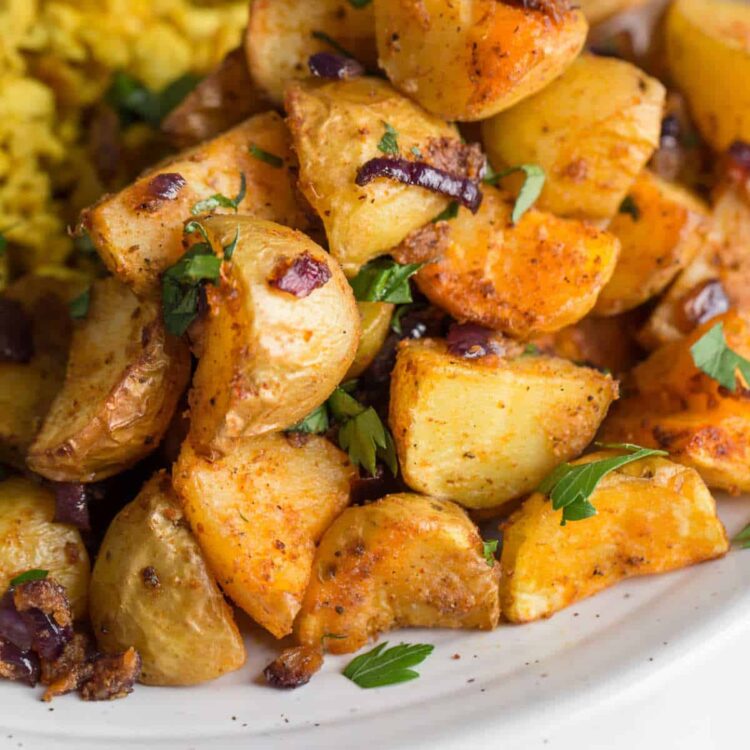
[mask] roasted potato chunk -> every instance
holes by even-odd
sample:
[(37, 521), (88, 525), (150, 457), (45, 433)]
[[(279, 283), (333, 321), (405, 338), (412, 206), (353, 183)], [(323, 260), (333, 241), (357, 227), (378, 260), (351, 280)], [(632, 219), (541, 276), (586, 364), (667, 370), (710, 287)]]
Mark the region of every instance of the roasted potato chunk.
[(750, 5), (730, 0), (676, 0), (671, 5), (667, 18), (665, 28), (667, 62), (671, 76), (687, 98), (695, 121), (704, 138), (718, 151), (724, 150), (735, 140), (750, 141), (750, 40)]
[(392, 379), (389, 419), (404, 479), (411, 489), (436, 497), (451, 499), (469, 508), (494, 507), (533, 490), (555, 466), (580, 454), (594, 436), (612, 400), (617, 397), (617, 384), (609, 375), (556, 358), (541, 356), (522, 356), (511, 359), (492, 354), (475, 360), (451, 355), (444, 343), (436, 340), (416, 340), (401, 343)]
[(538, 94), (483, 123), (484, 145), (493, 166), (497, 170), (521, 164), (537, 164), (544, 168), (547, 179), (537, 206), (558, 215), (595, 220), (608, 219), (615, 215), (631, 185), (658, 145), (665, 94), (663, 85), (626, 61), (585, 54), (576, 60), (563, 75)]
[(496, 627), (499, 615), (498, 594), (498, 564), (488, 564), (483, 553), (482, 538), (464, 511), (452, 503), (412, 494), (394, 494), (367, 505), (348, 509), (337, 518), (322, 538), (316, 554), (313, 573), (295, 629), (296, 635), (302, 644), (321, 647), (333, 653), (348, 653), (358, 649), (380, 633), (397, 627), (435, 627), (490, 630)]
[(89, 558), (78, 529), (67, 524), (53, 522), (55, 507), (55, 498), (52, 492), (36, 483), (22, 477), (12, 477), (0, 482), (0, 591), (6, 591), (11, 580), (20, 574), (33, 569), (47, 570), (49, 577), (64, 587), (76, 619), (84, 618), (86, 612), (90, 569)]
[[(594, 517), (561, 526), (562, 510), (553, 510), (549, 499), (540, 493), (534, 493), (503, 527), (502, 573), (500, 588), (502, 613), (510, 622), (521, 623), (547, 617), (626, 578), (666, 572), (724, 555), (730, 547), (723, 525), (716, 514), (716, 503), (696, 471), (653, 456), (625, 466), (603, 478), (590, 499), (597, 511)], [(579, 464), (618, 454), (606, 451), (586, 456), (573, 464)]]
[[(111, 272), (140, 295), (153, 295), (158, 292), (161, 274), (184, 254), (183, 224), (196, 203), (218, 193), (234, 199), (240, 193), (242, 174), (246, 181), (246, 193), (238, 208), (241, 213), (299, 228), (307, 227), (307, 219), (296, 201), (291, 170), (295, 168), (291, 154), (288, 132), (277, 113), (270, 112), (252, 118), (214, 139), (182, 153), (146, 173), (119, 193), (106, 196), (82, 214), (82, 222), (104, 262)], [(251, 145), (282, 160), (281, 167), (257, 157), (250, 150)], [(216, 213), (228, 212), (233, 209), (218, 207)]]
[(204, 325), (200, 359), (190, 396), (192, 438), (204, 451), (220, 451), (230, 446), (234, 438), (289, 428), (326, 400), (352, 364), (359, 340), (359, 316), (352, 291), (337, 263), (307, 236), (280, 225), (241, 217), (216, 217), (202, 222), (215, 248), (225, 247), (238, 237), (231, 263), (226, 264), (220, 285), (209, 290), (210, 313)]
[(750, 491), (750, 391), (740, 386), (734, 393), (728, 391), (716, 381), (696, 368), (690, 350), (691, 346), (718, 322), (722, 322), (729, 347), (743, 357), (750, 358), (750, 323), (735, 312), (729, 312), (702, 325), (691, 334), (654, 352), (651, 357), (632, 371), (632, 381), (627, 397), (617, 404), (602, 426), (603, 439), (665, 449), (669, 451), (673, 460), (696, 469), (709, 486), (734, 493)]
[(384, 156), (378, 145), (386, 132), (385, 123), (394, 129), (400, 154), (405, 158), (415, 158), (411, 149), (417, 149), (424, 160), (437, 166), (462, 148), (459, 136), (454, 127), (426, 113), (382, 80), (371, 78), (360, 78), (348, 81), (297, 83), (287, 89), (286, 104), (289, 125), (300, 164), (300, 188), (322, 219), (332, 253), (348, 275), (354, 275), (365, 262), (397, 245), (412, 231), (425, 224), (447, 207), (449, 199), (418, 187), (409, 186), (387, 179), (377, 179), (363, 187), (356, 186), (355, 179), (359, 168), (372, 158)]
[(485, 187), (482, 205), (476, 216), (462, 208), (455, 219), (428, 225), (409, 236), (392, 254), (401, 262), (428, 261), (415, 277), (418, 288), (434, 303), (459, 320), (474, 322), (515, 337), (527, 339), (535, 335), (560, 329), (581, 319), (593, 308), (599, 294), (612, 276), (620, 245), (614, 236), (578, 221), (563, 219), (532, 209), (515, 226), (511, 220), (514, 200), (495, 188)]
[(618, 13), (644, 5), (649, 0), (579, 0), (580, 8), (590, 24), (594, 24), (599, 23)]
[(292, 80), (305, 78), (310, 75), (308, 64), (309, 56), (319, 52), (339, 52), (327, 42), (324, 35), (351, 52), (365, 66), (374, 69), (377, 61), (373, 9), (369, 3), (351, 3), (338, 0), (252, 0), (245, 42), (246, 55), (253, 78), (275, 104), (282, 104), (286, 84)]
[(234, 440), (232, 452), (213, 462), (196, 453), (189, 441), (185, 443), (173, 473), (175, 487), (182, 498), (185, 513), (208, 562), (221, 587), (240, 607), (276, 637), (280, 638), (290, 633), (311, 574), (316, 544), (327, 527), (349, 502), (350, 485), (357, 474), (346, 456), (323, 437), (309, 436), (300, 439), (274, 434), (255, 438)]
[(134, 464), (156, 448), (171, 419), (177, 403), (190, 377), (190, 359), (186, 344), (166, 333), (158, 304), (137, 299), (127, 287), (112, 277), (94, 282), (92, 287), (88, 315), (74, 330), (64, 385), (54, 400), (40, 430), (28, 452), (27, 463), (32, 470), (54, 481), (91, 482), (111, 476)]
[(526, 7), (521, 3), (506, 3), (489, 0), (374, 0), (379, 61), (394, 85), (428, 110), (448, 120), (473, 121), (487, 118), (538, 92), (561, 74), (574, 60), (583, 46), (588, 27), (583, 14), (566, 3), (550, 2), (550, 12)]
[(645, 169), (635, 181), (628, 194), (626, 201), (607, 229), (621, 241), (621, 251), (614, 273), (598, 298), (594, 311), (598, 315), (616, 315), (634, 308), (662, 292), (682, 269), (707, 245), (710, 228), (707, 218), (708, 210), (699, 199), (683, 188), (664, 181)]
[(394, 308), (393, 304), (378, 302), (357, 302), (361, 323), (361, 336), (354, 360), (344, 378), (346, 380), (359, 377), (373, 361), (381, 348), (389, 331)]
[(162, 471), (147, 482), (137, 497), (119, 513), (108, 528), (93, 569), (90, 590), (90, 608), (92, 627), (100, 648), (107, 653), (117, 653), (134, 646), (142, 658), (141, 682), (154, 685), (191, 685), (210, 680), (241, 667), (245, 660), (245, 649), (231, 610), (208, 568), (198, 545), (186, 523), (168, 475)]

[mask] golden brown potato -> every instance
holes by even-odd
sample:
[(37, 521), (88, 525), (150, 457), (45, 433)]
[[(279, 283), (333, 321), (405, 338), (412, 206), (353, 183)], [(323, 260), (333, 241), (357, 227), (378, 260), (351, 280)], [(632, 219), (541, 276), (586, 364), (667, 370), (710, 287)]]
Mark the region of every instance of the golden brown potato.
[(315, 558), (314, 571), (294, 630), (301, 644), (321, 647), (333, 653), (348, 653), (358, 649), (380, 633), (397, 627), (435, 627), (490, 630), (496, 627), (499, 615), (497, 562), (490, 566), (484, 556), (482, 538), (464, 511), (452, 503), (412, 494), (394, 494), (367, 505), (348, 509), (337, 518), (322, 538)]
[[(549, 499), (540, 493), (533, 494), (504, 526), (500, 593), (503, 616), (512, 622), (521, 623), (547, 617), (577, 601), (592, 595), (626, 578), (666, 572), (721, 556), (729, 550), (729, 543), (723, 526), (716, 514), (715, 501), (696, 472), (661, 458), (648, 458), (628, 465), (604, 477), (590, 499), (598, 514), (579, 522), (570, 522), (561, 527), (562, 510), (553, 510)], [(585, 456), (574, 465), (618, 454), (606, 451)]]
[(638, 177), (628, 193), (627, 201), (609, 225), (608, 230), (620, 240), (621, 250), (614, 274), (599, 296), (593, 313), (605, 316), (616, 315), (634, 308), (662, 292), (682, 269), (707, 245), (710, 225), (707, 219), (708, 210), (700, 200), (682, 187), (665, 182), (645, 169)]
[(25, 275), (6, 289), (3, 296), (20, 303), (32, 326), (33, 355), (28, 363), (0, 362), (0, 461), (25, 470), (27, 452), (55, 396), (63, 385), (72, 329), (67, 304), (86, 288), (77, 282), (36, 275)]
[(252, 0), (245, 42), (247, 60), (253, 77), (274, 104), (282, 104), (286, 83), (309, 76), (308, 60), (311, 55), (321, 51), (339, 53), (338, 49), (316, 35), (325, 35), (340, 45), (367, 67), (373, 69), (377, 60), (373, 11), (371, 3), (358, 4), (336, 0)]
[(658, 145), (665, 94), (663, 85), (628, 62), (586, 54), (576, 60), (561, 77), (538, 94), (483, 123), (484, 145), (493, 166), (497, 170), (522, 164), (536, 164), (545, 169), (547, 179), (537, 206), (559, 215), (596, 220), (614, 217), (632, 183)]
[(652, 354), (650, 358), (632, 371), (632, 383), (627, 397), (617, 404), (602, 426), (603, 440), (625, 442), (668, 450), (673, 460), (696, 469), (709, 486), (735, 493), (750, 491), (750, 391), (741, 387), (732, 393), (721, 387), (719, 383), (697, 369), (690, 352), (690, 347), (717, 323), (722, 322), (729, 347), (745, 358), (750, 358), (750, 323), (735, 312), (729, 312), (702, 325), (687, 337), (666, 345)]
[[(280, 225), (242, 217), (215, 217), (202, 222), (215, 248), (225, 247), (238, 237), (231, 263), (226, 264), (220, 285), (209, 289), (209, 314), (204, 325), (201, 355), (190, 396), (192, 438), (204, 451), (224, 451), (234, 438), (289, 428), (328, 398), (350, 367), (358, 347), (360, 322), (352, 291), (336, 261), (305, 235)], [(311, 283), (294, 291), (294, 283)]]
[(64, 385), (54, 400), (39, 432), (29, 450), (27, 463), (32, 470), (54, 481), (91, 482), (111, 476), (134, 464), (157, 447), (189, 378), (190, 360), (186, 343), (166, 334), (159, 305), (155, 302), (139, 301), (127, 287), (111, 277), (93, 283), (87, 318), (77, 325), (73, 337)]
[(394, 85), (428, 110), (448, 120), (480, 120), (491, 116), (538, 92), (561, 74), (574, 60), (583, 46), (588, 28), (584, 14), (565, 3), (551, 3), (550, 12), (492, 0), (374, 0), (379, 61)]
[(399, 151), (404, 158), (415, 159), (412, 149), (417, 149), (424, 160), (439, 166), (461, 149), (458, 133), (454, 127), (424, 112), (382, 80), (371, 78), (359, 78), (348, 81), (297, 83), (288, 87), (286, 99), (288, 122), (300, 164), (300, 188), (323, 220), (332, 253), (348, 275), (354, 275), (363, 264), (374, 257), (387, 252), (414, 230), (427, 223), (448, 206), (448, 199), (419, 187), (408, 186), (388, 179), (377, 179), (363, 187), (356, 186), (355, 179), (359, 168), (372, 158), (385, 156), (377, 147), (385, 133), (386, 122), (396, 131)]
[(495, 354), (472, 360), (451, 355), (442, 341), (417, 340), (401, 343), (391, 383), (390, 422), (404, 480), (413, 490), (437, 497), (451, 499), (469, 508), (494, 507), (533, 490), (555, 466), (578, 455), (588, 445), (617, 393), (617, 383), (608, 375), (563, 360), (544, 356), (523, 356), (507, 359)]
[(174, 485), (182, 499), (185, 513), (207, 560), (221, 587), (249, 615), (279, 639), (290, 633), (311, 573), (316, 544), (327, 527), (349, 502), (350, 485), (357, 474), (345, 455), (321, 436), (307, 436), (301, 440), (279, 434), (236, 440), (230, 453), (212, 462), (197, 454), (187, 440), (173, 472)]
[(117, 653), (134, 646), (142, 658), (141, 682), (154, 685), (191, 685), (210, 680), (241, 667), (245, 660), (245, 649), (232, 612), (209, 570), (198, 545), (186, 523), (168, 475), (161, 471), (145, 484), (138, 496), (115, 517), (107, 531), (94, 566), (90, 588), (90, 610), (92, 627), (99, 646), (104, 652)]
[(55, 499), (52, 492), (36, 483), (22, 477), (12, 477), (0, 482), (0, 591), (5, 591), (13, 578), (29, 570), (39, 569), (48, 571), (48, 576), (64, 587), (76, 618), (82, 618), (86, 615), (90, 567), (88, 555), (79, 531), (75, 527), (53, 521), (55, 513)]
[[(270, 112), (252, 118), (214, 139), (182, 153), (152, 169), (119, 193), (106, 196), (82, 214), (82, 223), (110, 271), (141, 296), (158, 292), (161, 273), (176, 262), (183, 254), (183, 222), (191, 216), (191, 209), (198, 202), (219, 193), (233, 199), (239, 194), (242, 174), (246, 180), (246, 195), (237, 208), (241, 213), (299, 228), (307, 227), (307, 219), (295, 199), (292, 175), (294, 167), (288, 132), (277, 113)], [(279, 167), (253, 155), (249, 149), (253, 145), (282, 160), (283, 164)], [(233, 212), (230, 208), (218, 207), (216, 213)]]
[(243, 48), (237, 48), (227, 54), (218, 66), (198, 83), (196, 87), (162, 121), (161, 127), (174, 145), (180, 148), (186, 148), (215, 137), (249, 117), (269, 110), (272, 106), (251, 78)]
[(750, 43), (750, 5), (732, 0), (674, 0), (668, 14), (665, 29), (667, 62), (674, 81), (687, 97), (696, 123), (704, 138), (717, 150), (723, 151), (735, 140), (750, 141)]
[(428, 262), (415, 276), (418, 288), (435, 304), (461, 321), (471, 321), (521, 339), (557, 330), (580, 320), (592, 309), (600, 292), (613, 274), (620, 244), (613, 235), (577, 221), (563, 219), (532, 209), (514, 226), (511, 221), (514, 200), (493, 187), (485, 187), (483, 202), (476, 216), (462, 208), (455, 219), (428, 225), (409, 236), (392, 254), (401, 262)]
[(579, 0), (578, 4), (581, 10), (590, 24), (596, 24), (618, 13), (642, 6), (650, 0)]
[(359, 377), (372, 362), (383, 345), (389, 331), (394, 308), (393, 304), (378, 302), (357, 302), (361, 323), (361, 335), (358, 348), (353, 362), (343, 380), (347, 380)]

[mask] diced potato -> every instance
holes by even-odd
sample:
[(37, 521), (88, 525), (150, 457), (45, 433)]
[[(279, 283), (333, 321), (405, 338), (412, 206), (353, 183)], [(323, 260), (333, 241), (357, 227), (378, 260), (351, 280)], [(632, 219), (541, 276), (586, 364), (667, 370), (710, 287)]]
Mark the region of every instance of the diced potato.
[(650, 0), (579, 0), (578, 4), (590, 24), (596, 24), (618, 13), (642, 6)]
[(347, 653), (357, 650), (381, 632), (400, 627), (434, 627), (489, 630), (497, 626), (499, 616), (497, 563), (490, 565), (484, 557), (482, 539), (464, 511), (452, 503), (412, 494), (394, 494), (368, 505), (346, 509), (324, 534), (317, 551), (313, 573), (295, 629), (299, 642), (311, 646), (320, 646), (333, 653)]
[[(716, 514), (715, 501), (696, 472), (661, 458), (648, 458), (628, 465), (604, 477), (590, 499), (597, 511), (594, 517), (560, 526), (562, 510), (554, 511), (549, 499), (540, 493), (533, 494), (503, 527), (502, 576), (499, 586), (503, 616), (515, 623), (528, 622), (549, 616), (626, 578), (666, 572), (721, 556), (729, 550), (729, 543), (723, 526)], [(615, 452), (602, 452), (590, 455), (573, 463), (577, 464), (612, 456)]]
[(74, 330), (64, 385), (54, 400), (39, 432), (29, 450), (27, 463), (32, 470), (54, 481), (91, 482), (111, 476), (133, 465), (156, 448), (171, 419), (177, 403), (189, 380), (190, 358), (186, 343), (166, 334), (159, 305), (155, 302), (139, 301), (130, 290), (113, 277), (94, 282), (92, 287), (88, 315)]
[(585, 40), (588, 27), (584, 16), (579, 10), (561, 6), (552, 13), (524, 7), (522, 3), (506, 3), (493, 0), (374, 0), (379, 60), (393, 84), (428, 110), (448, 120), (481, 120), (508, 108), (517, 102), (538, 92), (561, 74), (580, 52)]
[(360, 314), (361, 324), (361, 335), (358, 348), (353, 362), (343, 380), (347, 380), (359, 377), (373, 361), (381, 348), (389, 332), (394, 308), (393, 304), (378, 302), (356, 302)]
[(687, 97), (696, 123), (704, 138), (717, 150), (723, 151), (735, 140), (750, 141), (750, 18), (750, 5), (732, 0), (676, 0), (671, 5), (665, 25), (666, 51), (669, 70), (676, 84)]
[[(119, 193), (106, 196), (82, 214), (82, 222), (103, 260), (111, 272), (140, 295), (153, 295), (158, 293), (161, 273), (176, 262), (184, 252), (183, 236), (184, 221), (191, 217), (191, 210), (196, 203), (219, 193), (233, 199), (239, 194), (242, 174), (246, 180), (246, 194), (238, 208), (241, 213), (299, 228), (306, 228), (307, 220), (295, 197), (292, 172), (295, 168), (291, 152), (288, 131), (278, 114), (270, 112), (252, 118), (214, 139), (182, 153), (152, 169)], [(253, 155), (249, 149), (252, 145), (283, 160), (283, 165), (279, 167)], [(230, 208), (218, 207), (216, 213), (231, 212)]]
[(632, 384), (627, 397), (617, 404), (602, 426), (603, 440), (625, 442), (668, 450), (673, 460), (696, 469), (709, 486), (735, 493), (750, 491), (750, 392), (739, 387), (735, 393), (728, 392), (716, 381), (696, 368), (689, 348), (713, 326), (722, 321), (729, 348), (746, 358), (750, 358), (750, 323), (733, 311), (705, 323), (685, 338), (666, 345), (652, 354), (650, 358), (632, 371)]
[(90, 591), (90, 607), (92, 627), (99, 646), (104, 652), (117, 653), (134, 646), (142, 660), (141, 682), (154, 685), (191, 685), (213, 679), (241, 667), (245, 660), (245, 649), (231, 610), (208, 568), (198, 545), (186, 523), (168, 475), (161, 472), (148, 481), (137, 497), (119, 513), (108, 528), (93, 569)]
[(279, 433), (255, 438), (235, 440), (231, 453), (213, 462), (196, 453), (187, 440), (173, 471), (174, 484), (183, 501), (184, 511), (208, 562), (221, 587), (233, 601), (276, 637), (280, 638), (290, 633), (310, 578), (316, 544), (326, 529), (349, 502), (350, 485), (357, 473), (345, 455), (323, 437), (312, 435), (298, 442)]
[(626, 61), (584, 54), (573, 63), (561, 77), (538, 94), (483, 123), (484, 146), (495, 170), (522, 164), (537, 164), (544, 168), (547, 179), (537, 206), (559, 215), (595, 220), (608, 219), (615, 215), (628, 190), (658, 144), (666, 89), (660, 83)]
[[(210, 312), (204, 323), (200, 359), (190, 396), (192, 438), (204, 451), (230, 450), (233, 438), (289, 428), (326, 400), (352, 364), (358, 346), (360, 321), (353, 293), (336, 261), (305, 235), (280, 225), (241, 217), (215, 217), (202, 222), (215, 248), (225, 247), (238, 237), (231, 263), (226, 264), (219, 286), (208, 289)], [(321, 285), (297, 296), (274, 285), (283, 274), (298, 264), (302, 273), (319, 271)]]
[(54, 522), (55, 508), (55, 498), (52, 492), (36, 483), (22, 477), (12, 477), (0, 482), (0, 591), (5, 591), (13, 578), (29, 570), (39, 569), (48, 571), (48, 576), (64, 587), (76, 618), (83, 618), (86, 613), (90, 569), (89, 558), (78, 529), (70, 525)]
[(708, 210), (699, 199), (680, 186), (662, 180), (648, 170), (643, 170), (628, 193), (629, 211), (621, 209), (607, 228), (620, 240), (621, 250), (614, 274), (599, 296), (594, 312), (599, 315), (616, 315), (634, 308), (662, 292), (682, 269), (707, 245), (710, 225), (707, 219)]
[(559, 218), (541, 211), (531, 210), (514, 226), (511, 221), (514, 200), (493, 187), (485, 187), (483, 202), (476, 216), (462, 208), (455, 219), (426, 226), (409, 236), (392, 254), (401, 262), (428, 261), (415, 277), (418, 287), (431, 301), (461, 321), (471, 321), (515, 337), (523, 338), (558, 330), (583, 318), (593, 307), (599, 294), (613, 273), (620, 245), (613, 235), (581, 222)]
[(378, 148), (388, 123), (397, 133), (397, 143), (402, 157), (414, 159), (412, 149), (416, 148), (426, 161), (448, 143), (460, 147), (459, 135), (454, 127), (426, 113), (382, 80), (371, 78), (358, 78), (353, 80), (321, 83), (292, 84), (287, 91), (286, 104), (289, 125), (300, 164), (300, 188), (323, 220), (332, 253), (348, 275), (354, 275), (363, 264), (398, 244), (412, 231), (427, 223), (448, 206), (448, 199), (438, 194), (383, 178), (359, 188), (355, 182), (359, 168), (372, 158), (385, 156)]
[(523, 356), (509, 360), (493, 354), (479, 359), (463, 359), (450, 354), (443, 343), (436, 340), (416, 340), (401, 343), (392, 379), (389, 419), (404, 480), (413, 490), (437, 497), (451, 499), (469, 508), (494, 507), (533, 490), (555, 466), (578, 455), (591, 442), (611, 402), (617, 397), (617, 384), (609, 375), (559, 359), (543, 356)]
[(347, 50), (367, 67), (374, 68), (377, 60), (373, 10), (371, 3), (343, 2), (339, 0), (252, 0), (245, 42), (245, 49), (252, 76), (275, 104), (282, 104), (286, 84), (293, 80), (306, 78), (310, 75), (308, 64), (309, 56), (319, 52), (331, 52), (339, 54), (339, 50), (317, 35), (325, 35)]

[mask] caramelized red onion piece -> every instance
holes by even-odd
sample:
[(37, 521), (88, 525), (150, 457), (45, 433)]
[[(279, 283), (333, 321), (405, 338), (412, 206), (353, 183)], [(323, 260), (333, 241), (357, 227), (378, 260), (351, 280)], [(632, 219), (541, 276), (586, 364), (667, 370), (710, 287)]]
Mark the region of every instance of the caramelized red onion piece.
[(492, 339), (493, 331), (475, 324), (452, 324), (446, 337), (448, 349), (451, 354), (468, 359), (476, 359), (498, 352), (499, 347)]
[(0, 661), (9, 673), (10, 679), (24, 681), (32, 687), (36, 685), (39, 679), (40, 671), (40, 665), (38, 657), (34, 654), (20, 649), (14, 645), (0, 639)]
[(480, 190), (478, 181), (462, 178), (420, 161), (411, 161), (398, 157), (377, 157), (368, 161), (360, 167), (356, 177), (356, 184), (360, 186), (366, 185), (376, 178), (383, 177), (407, 184), (424, 188), (433, 192), (440, 193), (457, 201), (474, 213), (479, 209), (483, 196)]
[(311, 56), (308, 61), (308, 66), (311, 73), (315, 76), (330, 79), (346, 80), (360, 76), (364, 74), (364, 68), (358, 61), (348, 57), (327, 52), (320, 52)]
[(33, 332), (31, 320), (19, 302), (5, 297), (0, 297), (0, 362), (28, 363), (33, 355)]
[(750, 143), (738, 140), (731, 144), (727, 153), (730, 176), (738, 180), (745, 180), (750, 174)]
[(82, 530), (90, 530), (90, 520), (88, 506), (89, 499), (86, 485), (78, 483), (55, 483), (54, 488), (56, 504), (55, 513), (53, 520), (57, 522), (71, 524)]
[(21, 651), (27, 651), (31, 649), (33, 638), (32, 630), (22, 616), (17, 610), (14, 604), (12, 592), (6, 592), (0, 600), (0, 639), (12, 645)]
[(172, 200), (176, 199), (182, 189), (187, 183), (184, 177), (178, 173), (160, 173), (150, 180), (147, 187), (148, 190), (155, 199)]
[(309, 252), (304, 252), (293, 260), (283, 259), (278, 263), (269, 282), (271, 286), (300, 298), (306, 297), (316, 289), (326, 284), (331, 279), (331, 272), (325, 262), (317, 260)]

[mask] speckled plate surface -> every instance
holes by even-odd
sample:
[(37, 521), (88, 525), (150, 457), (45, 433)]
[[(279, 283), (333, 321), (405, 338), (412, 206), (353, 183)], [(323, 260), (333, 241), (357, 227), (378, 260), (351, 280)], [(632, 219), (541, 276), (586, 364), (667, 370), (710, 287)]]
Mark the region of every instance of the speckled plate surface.
[[(339, 674), (349, 657), (328, 658), (322, 672), (307, 686), (291, 693), (272, 690), (257, 682), (257, 676), (276, 651), (271, 639), (249, 631), (249, 661), (241, 671), (203, 687), (178, 689), (138, 687), (128, 699), (104, 704), (87, 704), (70, 695), (49, 705), (40, 702), (38, 692), (11, 683), (0, 683), (0, 747), (33, 750), (123, 750), (136, 747), (164, 750), (259, 748), (310, 749), (456, 748), (469, 746), (470, 739), (494, 730), (508, 743), (543, 717), (548, 723), (573, 714), (673, 666), (684, 655), (709, 645), (750, 612), (750, 552), (732, 552), (726, 558), (668, 575), (626, 582), (540, 623), (522, 626), (503, 625), (492, 633), (406, 631), (390, 634), (387, 640), (435, 643), (435, 653), (419, 668), (423, 677), (407, 684), (372, 690), (362, 690)], [(732, 535), (750, 519), (750, 498), (721, 500), (719, 512)]]

